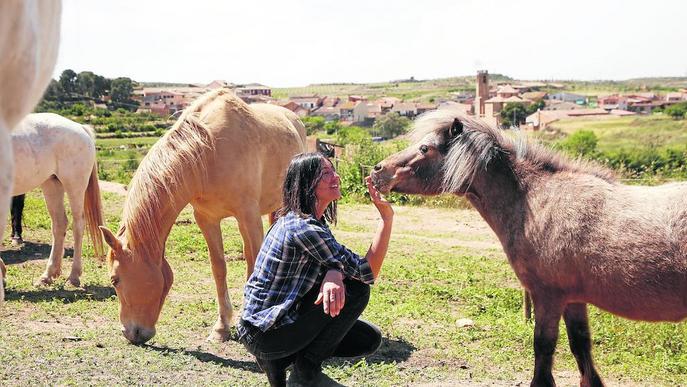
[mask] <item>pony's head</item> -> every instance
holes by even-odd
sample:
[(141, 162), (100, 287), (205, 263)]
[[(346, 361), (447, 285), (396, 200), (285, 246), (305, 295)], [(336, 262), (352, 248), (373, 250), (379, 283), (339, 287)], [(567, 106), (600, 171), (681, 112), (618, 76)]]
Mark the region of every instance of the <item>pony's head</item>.
[(468, 129), (466, 118), (455, 114), (448, 114), (444, 110), (427, 114), (418, 119), (413, 130), (410, 134), (413, 144), (406, 149), (390, 156), (375, 166), (371, 174), (375, 186), (382, 192), (394, 191), (402, 193), (432, 195), (440, 194), (445, 191), (446, 168), (451, 148)]
[(161, 255), (157, 257), (145, 257), (141, 249), (129, 248), (125, 237), (117, 237), (107, 228), (101, 227), (104, 238), (110, 249), (108, 256), (110, 271), (110, 278), (118, 297), (120, 304), (120, 319), (124, 336), (133, 344), (142, 344), (151, 339), (155, 334), (155, 326), (160, 314), (164, 302), (173, 282), (173, 273), (166, 259)]

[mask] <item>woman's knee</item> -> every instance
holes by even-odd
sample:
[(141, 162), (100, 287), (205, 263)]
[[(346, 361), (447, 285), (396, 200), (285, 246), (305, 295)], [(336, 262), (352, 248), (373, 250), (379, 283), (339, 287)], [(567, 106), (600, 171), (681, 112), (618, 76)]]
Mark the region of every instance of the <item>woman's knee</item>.
[(382, 334), (380, 329), (375, 325), (367, 321), (363, 320), (358, 320), (357, 322), (358, 328), (364, 331), (364, 335), (366, 338), (366, 347), (361, 355), (362, 356), (368, 356), (376, 352), (380, 347), (382, 343)]
[(364, 283), (356, 280), (346, 280), (345, 283), (346, 291), (346, 295), (347, 299), (360, 300), (366, 304), (369, 300), (370, 296), (370, 285)]

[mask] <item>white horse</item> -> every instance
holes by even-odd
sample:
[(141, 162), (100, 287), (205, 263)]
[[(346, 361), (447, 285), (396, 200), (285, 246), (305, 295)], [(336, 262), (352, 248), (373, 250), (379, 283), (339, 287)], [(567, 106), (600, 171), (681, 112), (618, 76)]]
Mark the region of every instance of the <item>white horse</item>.
[[(0, 5), (0, 240), (2, 240), (11, 196), (13, 177), (13, 159), (10, 141), (10, 131), (25, 115), (29, 113), (40, 99), (51, 78), (52, 72), (56, 61), (60, 31), (61, 2), (57, 0), (1, 0)], [(4, 282), (5, 266), (0, 258), (0, 305), (4, 299)]]
[(38, 284), (47, 285), (60, 275), (62, 258), (64, 254), (64, 241), (67, 228), (67, 220), (64, 204), (64, 195), (66, 191), (72, 213), (74, 246), (73, 262), (69, 282), (75, 286), (80, 286), (79, 278), (82, 273), (82, 242), (85, 223), (89, 225), (88, 229), (97, 256), (103, 257), (103, 241), (98, 226), (103, 224), (96, 160), (95, 137), (90, 128), (53, 113), (38, 113), (29, 115), (18, 124), (11, 136), (14, 155), (14, 182), (13, 195), (19, 195), (41, 186), (52, 221), (52, 248), (45, 273), (40, 277)]

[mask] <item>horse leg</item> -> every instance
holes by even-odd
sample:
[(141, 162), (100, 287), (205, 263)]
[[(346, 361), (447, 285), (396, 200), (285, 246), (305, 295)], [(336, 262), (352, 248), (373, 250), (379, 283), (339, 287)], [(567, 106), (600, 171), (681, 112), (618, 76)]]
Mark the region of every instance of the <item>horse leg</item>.
[(246, 261), (246, 278), (249, 278), (253, 271), (256, 258), (263, 241), (264, 233), (261, 215), (257, 206), (246, 206), (240, 214), (239, 212), (236, 216), (243, 241), (243, 250)]
[(594, 366), (591, 351), (591, 335), (588, 320), (587, 308), (586, 304), (581, 303), (577, 304), (570, 304), (566, 306), (563, 314), (569, 340), (570, 348), (576, 359), (581, 376), (580, 386), (589, 387), (603, 386), (603, 383)]
[(48, 285), (52, 283), (53, 279), (59, 277), (61, 270), (61, 264), (64, 253), (64, 243), (68, 222), (65, 211), (64, 202), (64, 189), (60, 181), (54, 177), (45, 181), (41, 186), (52, 222), (51, 228), (52, 230), (52, 247), (46, 270), (36, 283), (38, 285)]
[(530, 386), (555, 386), (555, 381), (552, 374), (553, 361), (558, 335), (559, 322), (563, 311), (563, 303), (560, 297), (558, 297), (548, 289), (540, 289), (537, 293), (531, 292), (534, 308), (535, 319), (534, 338), (535, 367), (533, 379)]
[(21, 195), (15, 196), (12, 198), (11, 211), (12, 235), (12, 244), (16, 246), (23, 244), (22, 233), (22, 217), (24, 206), (25, 199), (25, 195), (23, 194)]
[(70, 275), (68, 280), (74, 287), (80, 287), (80, 277), (83, 271), (82, 264), (82, 247), (85, 224), (84, 209), (84, 194), (85, 190), (74, 189), (67, 184), (67, 194), (72, 214), (72, 226), (74, 249), (73, 260)]
[(213, 328), (208, 340), (224, 342), (230, 339), (230, 329), (233, 311), (227, 286), (226, 279), (227, 270), (224, 255), (223, 244), (220, 225), (220, 220), (209, 218), (197, 211), (194, 211), (194, 216), (198, 225), (202, 232), (208, 246), (213, 275), (216, 287), (219, 317)]

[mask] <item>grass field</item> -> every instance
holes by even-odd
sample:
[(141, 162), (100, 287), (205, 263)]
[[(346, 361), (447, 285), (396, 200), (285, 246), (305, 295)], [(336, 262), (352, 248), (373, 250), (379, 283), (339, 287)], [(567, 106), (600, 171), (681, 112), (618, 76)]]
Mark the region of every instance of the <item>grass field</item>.
[(647, 147), (661, 148), (666, 147), (687, 147), (687, 120), (676, 120), (664, 115), (657, 114), (649, 116), (640, 116), (599, 119), (575, 119), (558, 121), (550, 125), (550, 130), (559, 131), (567, 135), (579, 130), (592, 130), (598, 138), (597, 148), (601, 151)]
[[(49, 221), (40, 194), (34, 190), (27, 198), (25, 239), (29, 241), (20, 251), (7, 245), (3, 257), (8, 265), (7, 301), (0, 313), (3, 329), (0, 351), (0, 385), (121, 385), (125, 384), (210, 385), (266, 385), (266, 380), (243, 347), (236, 342), (214, 343), (205, 340), (216, 317), (216, 304), (205, 243), (188, 210), (183, 211), (168, 241), (166, 253), (175, 274), (175, 281), (157, 326), (158, 333), (148, 346), (129, 345), (119, 331), (117, 311), (119, 305), (104, 264), (85, 258), (83, 289), (66, 288), (64, 277), (48, 288), (36, 289), (31, 283), (42, 273), (49, 250)], [(363, 317), (381, 326), (385, 341), (379, 352), (368, 359), (334, 360), (328, 363), (325, 371), (346, 385), (387, 386), (424, 384), (441, 385), (527, 385), (533, 365), (532, 324), (523, 321), (519, 286), (494, 235), (475, 211), (396, 207), (396, 221), (388, 257)], [(602, 374), (610, 385), (674, 386), (687, 384), (687, 324), (647, 324), (619, 319), (591, 308), (595, 358)], [(367, 249), (377, 217), (370, 205), (340, 205), (340, 224), (333, 229), (338, 239), (357, 252)], [(241, 311), (244, 262), (234, 259), (240, 255), (241, 244), (235, 222), (230, 219), (223, 223), (232, 304)], [(565, 331), (562, 326), (554, 371), (560, 386), (578, 385), (577, 371), (568, 347)], [(104, 193), (106, 220), (112, 229), (118, 225), (123, 197)], [(461, 318), (471, 318), (476, 325), (462, 329), (454, 323)], [(62, 272), (68, 273), (69, 257)], [(93, 256), (88, 246), (85, 257)]]

